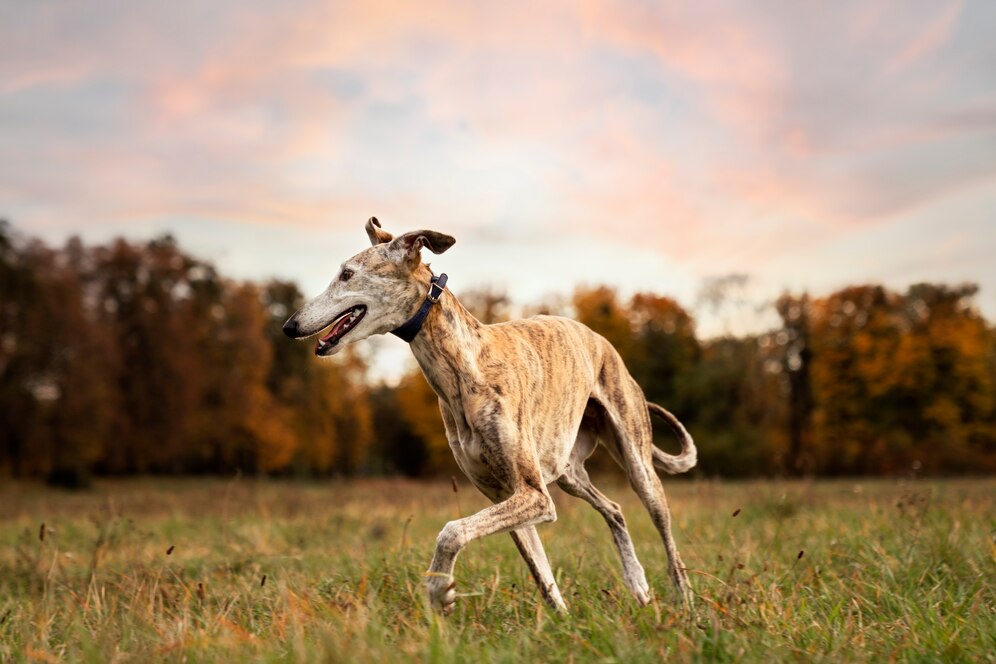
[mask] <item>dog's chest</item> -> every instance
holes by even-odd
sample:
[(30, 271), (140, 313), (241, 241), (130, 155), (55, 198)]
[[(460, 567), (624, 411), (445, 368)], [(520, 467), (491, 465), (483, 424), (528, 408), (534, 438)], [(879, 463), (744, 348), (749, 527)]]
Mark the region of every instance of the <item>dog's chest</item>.
[(497, 489), (508, 487), (512, 465), (508, 456), (508, 450), (504, 449), (494, 426), (489, 425), (487, 421), (467, 420), (462, 409), (443, 406), (445, 411), (443, 419), (447, 430), (447, 438), (457, 464), (472, 482), (479, 487), (489, 487)]
[(468, 477), (476, 484), (492, 484), (495, 479), (488, 463), (487, 457), (483, 455), (472, 446), (469, 445), (465, 446), (458, 446), (458, 449), (453, 449), (454, 456), (459, 466)]
[(478, 478), (487, 478), (491, 476), (489, 456), (486, 451), (488, 446), (479, 434), (469, 426), (464, 426), (457, 436), (449, 438), (450, 446), (455, 459), (460, 467), (471, 479)]

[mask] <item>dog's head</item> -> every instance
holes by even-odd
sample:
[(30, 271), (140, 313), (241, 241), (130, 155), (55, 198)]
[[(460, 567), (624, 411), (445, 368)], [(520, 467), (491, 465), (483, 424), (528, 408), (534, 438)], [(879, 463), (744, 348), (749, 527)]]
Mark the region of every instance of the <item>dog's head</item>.
[(324, 292), (307, 303), (284, 323), (283, 330), (290, 338), (303, 339), (322, 332), (315, 349), (316, 356), (332, 356), (348, 345), (373, 335), (389, 332), (399, 327), (416, 313), (426, 297), (432, 274), (421, 258), (422, 246), (439, 255), (455, 243), (454, 237), (433, 231), (421, 230), (406, 233), (396, 238), (382, 229), (376, 218), (370, 218), (365, 227), (372, 246), (342, 263), (339, 272)]

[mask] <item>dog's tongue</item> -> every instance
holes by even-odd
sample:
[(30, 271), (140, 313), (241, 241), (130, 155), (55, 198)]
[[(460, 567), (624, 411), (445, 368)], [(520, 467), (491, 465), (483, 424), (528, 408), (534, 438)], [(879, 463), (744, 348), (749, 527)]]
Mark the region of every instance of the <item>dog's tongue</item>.
[(323, 343), (327, 343), (336, 338), (339, 334), (351, 321), (353, 316), (350, 311), (335, 321), (332, 327), (328, 333), (319, 340)]

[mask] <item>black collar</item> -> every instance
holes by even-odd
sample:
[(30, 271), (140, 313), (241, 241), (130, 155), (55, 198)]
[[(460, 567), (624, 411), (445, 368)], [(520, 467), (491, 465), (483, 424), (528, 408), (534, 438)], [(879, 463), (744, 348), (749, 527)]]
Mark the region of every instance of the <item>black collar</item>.
[(413, 341), (421, 329), (433, 304), (439, 301), (448, 280), (447, 274), (443, 273), (432, 277), (427, 297), (416, 314), (399, 327), (390, 332), (409, 343)]

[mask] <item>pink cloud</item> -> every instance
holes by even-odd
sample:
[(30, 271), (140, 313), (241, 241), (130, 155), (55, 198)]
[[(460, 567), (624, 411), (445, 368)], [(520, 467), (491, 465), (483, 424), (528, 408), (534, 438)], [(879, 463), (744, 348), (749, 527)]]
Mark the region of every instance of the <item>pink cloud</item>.
[[(963, 6), (957, 1), (925, 19), (902, 3), (886, 2), (809, 10), (727, 6), (709, 11), (693, 4), (655, 6), (588, 1), (538, 4), (526, 15), (501, 5), (437, 2), (415, 4), (314, 2), (305, 7), (245, 4), (216, 16), (183, 18), (184, 10), (135, 3), (126, 14), (109, 13), (89, 31), (72, 32), (72, 18), (45, 11), (31, 26), (37, 45), (22, 36), (0, 48), (6, 82), (0, 95), (94, 79), (118, 81), (129, 96), (119, 110), (125, 121), (112, 135), (86, 138), (71, 133), (33, 136), (31, 150), (51, 161), (42, 178), (18, 180), (6, 190), (79, 222), (162, 216), (219, 218), (310, 227), (332, 223), (353, 224), (373, 213), (423, 220), (449, 214), (469, 227), (488, 227), (514, 219), (657, 247), (664, 257), (717, 266), (772, 256), (790, 244), (779, 231), (791, 223), (806, 242), (880, 222), (987, 175), (964, 151), (929, 152), (970, 132), (991, 134), (990, 101), (978, 101), (971, 130), (934, 112), (970, 107), (957, 98), (938, 106), (948, 80), (929, 66), (951, 43)], [(356, 89), (344, 95), (321, 84), (321, 74), (330, 71), (356, 77)], [(947, 171), (922, 176), (906, 164), (940, 155), (954, 163)], [(905, 73), (915, 65), (928, 70), (914, 80)]]
[(964, 0), (951, 0), (933, 17), (924, 24), (918, 34), (910, 41), (886, 63), (885, 69), (887, 73), (893, 74), (911, 67), (936, 51), (949, 41), (953, 33), (964, 6)]
[(626, 51), (651, 53), (665, 69), (676, 73), (690, 81), (706, 99), (708, 105), (720, 120), (730, 124), (740, 135), (759, 137), (782, 106), (787, 80), (785, 54), (780, 52), (777, 43), (766, 37), (755, 12), (710, 12), (691, 5), (668, 5), (653, 9), (644, 6), (594, 2), (584, 8), (591, 36)]

